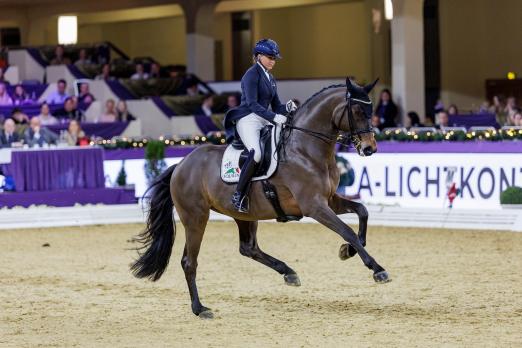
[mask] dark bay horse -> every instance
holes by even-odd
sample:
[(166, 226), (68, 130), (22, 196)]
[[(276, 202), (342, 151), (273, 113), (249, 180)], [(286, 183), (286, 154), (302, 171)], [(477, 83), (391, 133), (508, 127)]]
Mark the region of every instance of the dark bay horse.
[[(375, 152), (377, 147), (369, 121), (371, 114), (371, 104), (368, 94), (377, 81), (365, 87), (361, 87), (347, 79), (346, 85), (335, 85), (324, 89), (314, 95), (298, 109), (286, 131), (289, 131), (284, 147), (286, 160), (280, 162), (278, 169), (270, 181), (277, 189), (283, 210), (289, 215), (310, 217), (340, 235), (347, 242), (341, 246), (339, 256), (344, 259), (358, 254), (366, 266), (373, 271), (374, 280), (380, 284), (389, 281), (388, 274), (365, 249), (368, 212), (362, 204), (350, 201), (336, 194), (339, 177), (335, 159), (335, 142), (340, 132), (345, 132), (361, 156), (368, 156)], [(234, 185), (225, 184), (220, 178), (220, 163), (226, 146), (214, 145), (203, 145), (197, 147), (178, 164), (169, 168), (161, 174), (149, 189), (149, 208), (146, 228), (136, 239), (143, 244), (139, 259), (131, 266), (134, 276), (141, 278), (145, 277), (155, 281), (159, 279), (168, 265), (176, 232), (173, 211), (174, 206), (185, 228), (186, 242), (181, 263), (188, 285), (193, 313), (204, 318), (212, 318), (212, 311), (201, 304), (196, 284), (197, 257), (211, 209), (234, 218), (239, 229), (240, 253), (257, 261), (282, 274), (287, 285), (300, 286), (300, 281), (295, 271), (283, 262), (263, 252), (258, 246), (256, 236), (258, 221), (277, 218), (274, 209), (265, 196), (260, 182), (253, 182), (250, 193), (250, 213), (240, 213), (233, 208), (231, 201)], [(358, 235), (336, 215), (350, 212), (357, 213), (359, 220)]]

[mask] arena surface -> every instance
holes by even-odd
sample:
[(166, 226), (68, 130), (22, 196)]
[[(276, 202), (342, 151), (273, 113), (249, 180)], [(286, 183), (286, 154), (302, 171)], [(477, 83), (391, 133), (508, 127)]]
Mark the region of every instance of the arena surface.
[(0, 347), (88, 347), (207, 347), (257, 347), (280, 346), (291, 347), (442, 346), (520, 346), (522, 341), (522, 234), (503, 232), (482, 232), (381, 228), (369, 227), (368, 250), (389, 272), (394, 282), (376, 285), (358, 257), (343, 262), (336, 257), (341, 241), (335, 234), (316, 224), (261, 224), (259, 234), (260, 246), (267, 252), (285, 261), (298, 272), (302, 283), (300, 288), (288, 287), (278, 273), (238, 254), (238, 234), (234, 223), (209, 223), (199, 260), (198, 281), (203, 304), (213, 309), (216, 316), (215, 320), (201, 320), (191, 314), (187, 288), (179, 262), (184, 241), (183, 229), (178, 222), (178, 233), (171, 265), (161, 280), (155, 283), (133, 278), (127, 267), (135, 255), (129, 240), (142, 225), (114, 225), (85, 227), (0, 231), (0, 285)]

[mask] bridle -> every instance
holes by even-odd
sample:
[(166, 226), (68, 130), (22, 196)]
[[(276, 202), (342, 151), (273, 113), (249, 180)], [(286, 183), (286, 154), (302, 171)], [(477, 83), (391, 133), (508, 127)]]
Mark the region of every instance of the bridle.
[[(369, 122), (367, 128), (356, 130), (354, 126), (355, 122), (352, 109), (352, 105), (356, 104), (361, 106), (367, 119), (371, 118), (372, 106), (372, 102), (363, 100), (357, 98), (353, 98), (347, 88), (345, 97), (346, 103), (342, 114), (337, 124), (333, 123), (336, 130), (336, 132), (331, 135), (303, 128), (292, 125), (293, 118), (290, 118), (291, 122), (285, 125), (285, 129), (294, 129), (315, 137), (329, 144), (336, 143), (346, 146), (351, 142), (358, 151), (359, 151), (362, 142), (361, 135), (367, 133), (373, 132), (373, 128)], [(346, 115), (349, 131), (342, 131), (341, 126), (343, 119)]]

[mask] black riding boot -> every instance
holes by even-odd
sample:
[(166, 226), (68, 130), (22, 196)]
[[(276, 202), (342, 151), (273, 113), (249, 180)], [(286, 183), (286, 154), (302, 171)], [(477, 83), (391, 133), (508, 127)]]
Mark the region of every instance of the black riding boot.
[(240, 212), (247, 213), (249, 210), (249, 199), (248, 195), (250, 188), (251, 180), (255, 172), (256, 168), (256, 163), (254, 160), (254, 151), (252, 150), (249, 154), (241, 169), (239, 180), (235, 191), (232, 198), (232, 202), (235, 208)]

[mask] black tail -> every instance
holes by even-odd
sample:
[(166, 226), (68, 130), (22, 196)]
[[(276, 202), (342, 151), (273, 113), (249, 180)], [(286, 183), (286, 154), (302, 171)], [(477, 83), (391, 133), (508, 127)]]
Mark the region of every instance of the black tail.
[(153, 281), (159, 280), (168, 265), (176, 233), (173, 212), (173, 203), (170, 191), (170, 180), (176, 165), (173, 165), (160, 175), (148, 189), (144, 194), (144, 198), (148, 198), (150, 203), (148, 214), (146, 227), (144, 231), (135, 238), (134, 240), (143, 244), (138, 250), (140, 257), (131, 265), (131, 269), (134, 275), (139, 278), (148, 278)]

